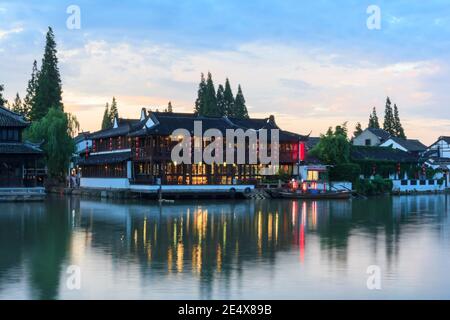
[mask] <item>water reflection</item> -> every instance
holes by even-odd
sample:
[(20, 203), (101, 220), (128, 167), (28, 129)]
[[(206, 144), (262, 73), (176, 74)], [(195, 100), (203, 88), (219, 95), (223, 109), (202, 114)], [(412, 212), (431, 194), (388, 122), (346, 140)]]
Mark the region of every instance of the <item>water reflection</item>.
[[(218, 298), (287, 297), (294, 298), (309, 297), (326, 292), (331, 297), (342, 297), (338, 291), (353, 288), (355, 293), (367, 293), (363, 286), (355, 288), (355, 280), (365, 276), (354, 271), (375, 262), (385, 268), (387, 278), (402, 284), (400, 271), (415, 274), (414, 266), (404, 267), (405, 259), (409, 257), (413, 239), (424, 237), (425, 248), (442, 255), (448, 253), (448, 230), (449, 197), (444, 195), (377, 198), (368, 200), (308, 202), (299, 201), (187, 202), (178, 202), (172, 205), (157, 206), (152, 203), (123, 203), (67, 198), (51, 199), (44, 203), (26, 204), (0, 204), (0, 299), (13, 297), (38, 299), (71, 298), (177, 298)], [(81, 265), (83, 272), (83, 291), (71, 292), (65, 288), (66, 267), (71, 264)], [(308, 287), (318, 292), (298, 292), (296, 285)], [(421, 286), (420, 278), (407, 280)], [(449, 266), (449, 258), (445, 258), (442, 268)], [(322, 283), (323, 279), (329, 279), (330, 285)], [(441, 294), (450, 296), (445, 289)], [(402, 247), (407, 254), (402, 256)]]

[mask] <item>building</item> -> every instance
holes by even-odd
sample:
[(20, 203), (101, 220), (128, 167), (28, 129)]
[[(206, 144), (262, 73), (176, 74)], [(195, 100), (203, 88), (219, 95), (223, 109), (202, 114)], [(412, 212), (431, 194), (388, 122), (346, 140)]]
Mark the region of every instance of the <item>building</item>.
[(450, 136), (440, 136), (437, 141), (430, 146), (427, 150), (428, 155), (431, 156), (439, 158), (446, 158), (450, 159)]
[(29, 122), (25, 121), (22, 116), (13, 112), (6, 108), (0, 106), (0, 188), (18, 188), (42, 186), (46, 172), (43, 162), (43, 152), (38, 145), (22, 141), (22, 131), (29, 126)]
[(418, 140), (414, 139), (405, 139), (391, 136), (384, 142), (379, 146), (384, 147), (391, 147), (394, 149), (402, 150), (403, 151), (408, 152), (415, 155), (420, 155), (424, 153), (427, 149), (427, 147), (422, 143)]
[(353, 145), (358, 146), (379, 146), (390, 138), (390, 134), (386, 131), (382, 129), (376, 128), (367, 128), (359, 135), (353, 139)]
[[(201, 122), (202, 146), (196, 145), (200, 142), (193, 141), (192, 148), (197, 147), (205, 148), (212, 142), (211, 138), (203, 137), (209, 129), (218, 129), (223, 137), (224, 151), (227, 145), (226, 134), (227, 129), (240, 130), (251, 133), (261, 132), (262, 128), (268, 130), (279, 129), (279, 167), (270, 169), (293, 176), (298, 175), (298, 169), (307, 137), (283, 130), (278, 127), (273, 116), (262, 119), (236, 119), (224, 117), (205, 117), (190, 113), (154, 112), (147, 113), (144, 108), (139, 119), (116, 119), (112, 128), (92, 133), (86, 138), (92, 141), (92, 150), (87, 149), (83, 158), (83, 152), (78, 163), (82, 172), (81, 187), (112, 188), (129, 188), (133, 185), (216, 185), (256, 184), (265, 178), (261, 171), (267, 167), (259, 163), (255, 164), (238, 164), (234, 163), (208, 164), (201, 162), (189, 164), (172, 162), (171, 151), (180, 141), (180, 137), (175, 137), (171, 134), (177, 129), (187, 130), (193, 137), (195, 129), (195, 123)], [(246, 138), (246, 159), (248, 160), (250, 148), (258, 148), (259, 140), (255, 144)], [(239, 142), (234, 141), (234, 150)]]

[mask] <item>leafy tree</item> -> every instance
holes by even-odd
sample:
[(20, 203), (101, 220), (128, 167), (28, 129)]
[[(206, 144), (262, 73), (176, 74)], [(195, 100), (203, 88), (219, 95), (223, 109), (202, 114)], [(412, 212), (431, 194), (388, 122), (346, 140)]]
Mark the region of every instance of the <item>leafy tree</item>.
[(235, 103), (234, 96), (232, 92), (231, 85), (230, 87), (229, 79), (227, 78), (225, 83), (224, 98), (224, 103), (225, 115), (230, 116), (230, 118), (233, 114), (234, 104)]
[(399, 137), (400, 138), (406, 139), (406, 136), (400, 120), (397, 104), (394, 104), (394, 128), (395, 136)]
[(23, 102), (23, 110), (25, 118), (29, 120), (31, 116), (31, 110), (32, 110), (35, 103), (36, 91), (37, 90), (39, 73), (36, 60), (34, 60), (33, 65), (30, 81), (29, 79), (28, 84), (26, 91), (26, 95)]
[(44, 117), (39, 120), (34, 122), (25, 132), (26, 138), (34, 142), (43, 142), (42, 147), (44, 151), (49, 174), (53, 178), (63, 178), (66, 176), (70, 159), (75, 149), (74, 143), (71, 136), (74, 134), (74, 125), (69, 122), (73, 122), (73, 118), (62, 111), (60, 107), (52, 107)]
[(31, 120), (37, 121), (43, 118), (48, 112), (50, 108), (55, 107), (64, 110), (62, 99), (62, 91), (61, 80), (58, 65), (57, 51), (53, 31), (51, 27), (49, 27), (46, 37), (46, 43), (44, 55), (42, 62), (42, 66), (38, 76), (35, 100), (31, 112)]
[(226, 115), (226, 103), (224, 93), (225, 90), (222, 84), (218, 86), (217, 95), (217, 106), (219, 113), (220, 116), (222, 116)]
[(105, 110), (103, 116), (101, 128), (103, 130), (110, 128), (112, 125), (110, 117), (109, 108), (109, 103), (106, 103), (105, 108)]
[(389, 97), (387, 97), (385, 109), (385, 116), (384, 118), (383, 129), (389, 133), (393, 135), (395, 135), (394, 122), (394, 117), (391, 105), (391, 102)]
[(355, 130), (353, 133), (353, 136), (356, 137), (358, 136), (363, 132), (362, 127), (360, 122), (359, 121), (356, 125)]
[(198, 93), (198, 95), (195, 104), (194, 112), (199, 115), (203, 115), (206, 110), (206, 98), (205, 100), (206, 92), (206, 83), (203, 72), (201, 75), (201, 80), (199, 84)]
[(246, 103), (242, 90), (241, 86), (239, 84), (238, 88), (238, 92), (236, 96), (233, 111), (233, 117), (242, 119), (247, 118), (249, 118), (248, 112), (246, 107)]
[(117, 102), (115, 97), (113, 97), (112, 103), (110, 109), (109, 118), (110, 116), (110, 122), (112, 126), (114, 123), (114, 119), (119, 117)]
[(319, 142), (310, 152), (310, 154), (316, 157), (326, 164), (333, 165), (339, 165), (349, 163), (350, 155), (350, 143), (347, 138), (347, 131), (345, 122), (342, 126), (337, 126), (334, 130), (330, 127), (325, 135), (321, 135)]
[(0, 106), (6, 107), (6, 106), (8, 102), (3, 96), (4, 86), (5, 85), (0, 84)]
[(376, 111), (376, 109), (374, 106), (371, 115), (369, 117), (369, 122), (368, 127), (371, 128), (380, 128), (379, 121)]
[(16, 96), (13, 103), (11, 107), (11, 110), (16, 113), (24, 116), (23, 104), (21, 99), (18, 92), (17, 94), (16, 92)]

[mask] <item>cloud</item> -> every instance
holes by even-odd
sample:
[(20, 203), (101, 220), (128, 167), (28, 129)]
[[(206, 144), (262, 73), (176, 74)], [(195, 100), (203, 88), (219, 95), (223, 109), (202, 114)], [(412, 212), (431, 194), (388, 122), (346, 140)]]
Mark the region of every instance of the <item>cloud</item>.
[(9, 36), (9, 35), (14, 34), (21, 33), (24, 29), (21, 27), (15, 27), (17, 28), (7, 29), (9, 30), (0, 29), (0, 40), (2, 40)]

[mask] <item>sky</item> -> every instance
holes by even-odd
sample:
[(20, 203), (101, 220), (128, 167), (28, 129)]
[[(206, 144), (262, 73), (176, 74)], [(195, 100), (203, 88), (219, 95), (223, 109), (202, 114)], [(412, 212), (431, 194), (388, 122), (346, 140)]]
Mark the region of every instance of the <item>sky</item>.
[[(100, 128), (105, 104), (116, 97), (121, 117), (137, 118), (142, 107), (164, 109), (170, 100), (176, 112), (191, 112), (193, 108), (201, 73), (211, 72), (216, 86), (229, 78), (235, 94), (241, 83), (251, 117), (264, 117), (274, 115), (279, 126), (290, 131), (317, 136), (328, 128), (347, 121), (349, 130), (353, 132), (356, 122), (366, 128), (370, 111), (375, 106), (382, 121), (386, 96), (398, 105), (403, 125), (409, 138), (416, 138), (429, 145), (442, 135), (450, 135), (450, 4), (448, 0), (398, 0), (394, 1), (356, 0), (319, 0), (311, 1), (289, 0), (263, 0), (257, 1), (235, 0), (218, 1), (206, 0), (90, 1), (72, 0), (8, 1), (0, 0), (0, 83), (5, 85), (5, 95), (11, 102), (17, 91), (23, 98), (34, 60), (41, 62), (45, 43), (45, 36), (48, 26), (52, 27), (56, 36), (65, 110), (76, 115), (83, 130), (95, 131)], [(66, 12), (72, 4), (80, 9), (80, 28), (72, 28), (73, 11)], [(379, 28), (368, 28), (367, 22), (373, 21), (372, 5), (380, 11)]]

